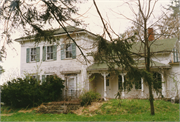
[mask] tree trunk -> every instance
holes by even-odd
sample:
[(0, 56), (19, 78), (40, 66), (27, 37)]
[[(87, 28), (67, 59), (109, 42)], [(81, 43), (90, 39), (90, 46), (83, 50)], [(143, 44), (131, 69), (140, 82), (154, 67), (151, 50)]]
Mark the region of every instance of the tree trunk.
[[(144, 21), (144, 33), (145, 45), (144, 49), (145, 48), (144, 52), (145, 58), (145, 63), (146, 71), (150, 72), (150, 57), (151, 59), (150, 53), (150, 49), (148, 37), (150, 35), (147, 35), (147, 24), (146, 26), (147, 22), (146, 24), (147, 20), (145, 18)], [(153, 97), (152, 88), (152, 82), (150, 81), (148, 81), (149, 91), (149, 99), (150, 103), (151, 115), (155, 115), (154, 108), (153, 99), (154, 101)]]
[(154, 108), (153, 99), (154, 101), (152, 91), (152, 86), (150, 82), (149, 84), (149, 99), (150, 103), (151, 115), (155, 115)]

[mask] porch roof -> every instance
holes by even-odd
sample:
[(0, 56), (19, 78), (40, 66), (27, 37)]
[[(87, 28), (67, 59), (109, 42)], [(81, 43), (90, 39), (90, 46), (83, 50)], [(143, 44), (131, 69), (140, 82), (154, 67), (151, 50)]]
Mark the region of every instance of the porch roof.
[[(87, 69), (87, 71), (91, 71), (104, 70), (108, 70), (108, 65), (104, 63), (100, 64), (95, 63), (95, 64), (90, 65)], [(160, 63), (156, 61), (152, 61), (150, 64), (151, 68), (170, 68), (172, 67), (168, 64), (166, 64)], [(135, 66), (142, 69), (145, 68), (145, 64), (144, 60), (140, 60), (133, 66)], [(115, 68), (118, 69), (118, 67), (116, 64)]]

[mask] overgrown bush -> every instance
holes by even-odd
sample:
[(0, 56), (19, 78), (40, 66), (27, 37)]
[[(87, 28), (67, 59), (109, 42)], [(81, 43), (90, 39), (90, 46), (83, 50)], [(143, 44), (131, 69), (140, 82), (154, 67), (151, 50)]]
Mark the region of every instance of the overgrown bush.
[(81, 107), (82, 106), (90, 105), (92, 103), (90, 102), (96, 101), (102, 96), (100, 94), (93, 91), (89, 91), (84, 93), (80, 96), (81, 103)]
[(41, 84), (40, 81), (34, 78), (30, 77), (31, 78), (26, 77), (25, 79), (19, 78), (9, 81), (1, 87), (1, 100), (7, 105), (18, 108), (21, 107), (28, 107), (37, 106), (41, 104), (43, 102), (55, 101), (56, 100), (60, 97), (62, 93), (62, 89), (64, 88), (63, 81), (63, 80), (55, 75), (55, 76), (48, 78)]

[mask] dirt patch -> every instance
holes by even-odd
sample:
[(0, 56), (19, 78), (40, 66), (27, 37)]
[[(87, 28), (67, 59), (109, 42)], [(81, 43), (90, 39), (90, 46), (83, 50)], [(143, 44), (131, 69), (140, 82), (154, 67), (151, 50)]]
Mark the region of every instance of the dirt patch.
[(76, 110), (72, 110), (71, 112), (78, 115), (90, 115), (88, 116), (96, 115), (93, 113), (97, 110), (99, 110), (99, 109), (103, 104), (105, 102), (92, 102), (91, 105), (86, 106), (88, 107), (80, 107), (80, 108)]
[(23, 109), (19, 110), (18, 112), (24, 113), (31, 112), (34, 110), (37, 110), (39, 108), (35, 107), (34, 108), (28, 109), (29, 110)]
[(0, 116), (10, 116), (14, 114), (15, 113), (11, 113), (7, 114), (0, 114)]

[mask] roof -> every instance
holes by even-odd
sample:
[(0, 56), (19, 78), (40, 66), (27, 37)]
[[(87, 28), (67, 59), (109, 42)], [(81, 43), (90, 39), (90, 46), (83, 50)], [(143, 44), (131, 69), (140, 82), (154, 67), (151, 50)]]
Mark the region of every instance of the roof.
[[(108, 70), (108, 65), (104, 63), (100, 64), (95, 63), (95, 64), (90, 65), (87, 69), (87, 71), (91, 71), (104, 70)], [(169, 64), (165, 64), (154, 61), (153, 60), (150, 64), (151, 68), (157, 68), (161, 67), (162, 68), (170, 68), (170, 65)], [(133, 66), (137, 66), (139, 68), (143, 68), (141, 69), (145, 68), (145, 65), (144, 60), (138, 60), (140, 61), (136, 62), (137, 63)], [(118, 69), (118, 67), (116, 64), (115, 69)]]
[[(69, 33), (82, 32), (84, 32), (82, 31), (87, 32), (93, 35), (97, 35), (93, 33), (88, 31), (85, 29), (80, 28), (73, 26), (67, 26), (66, 29), (68, 32)], [(50, 31), (48, 32), (52, 31), (54, 36), (61, 35), (62, 34), (66, 34), (66, 33), (63, 28), (57, 28), (59, 29), (47, 30), (46, 29), (47, 32)], [(15, 39), (15, 41), (22, 41), (22, 39), (32, 39), (36, 36), (34, 35), (29, 35), (31, 36), (27, 36)]]
[[(148, 43), (152, 46), (150, 48), (151, 52), (158, 52), (156, 53), (161, 52), (171, 52), (175, 45), (177, 41), (177, 38), (174, 38), (170, 39), (164, 39), (160, 40), (150, 41), (150, 43)], [(132, 47), (131, 51), (135, 53), (143, 53), (144, 51), (144, 44), (140, 42), (136, 42), (138, 43), (134, 43)]]

